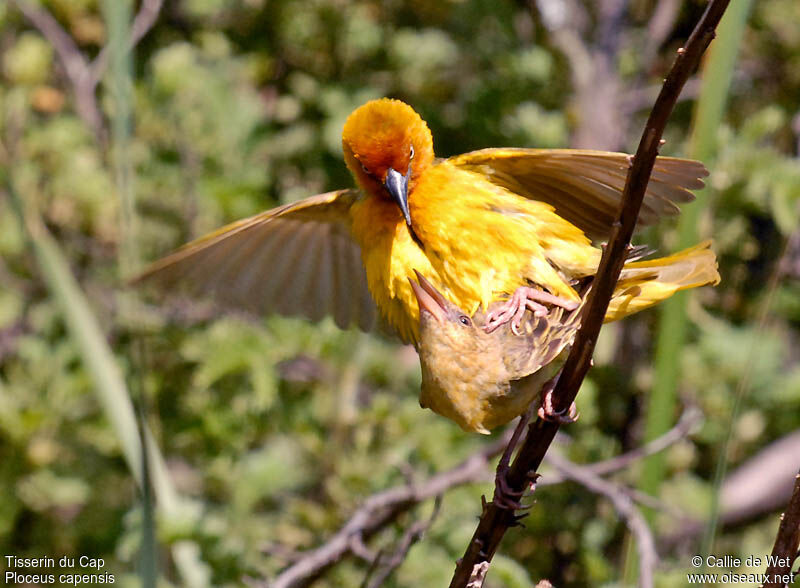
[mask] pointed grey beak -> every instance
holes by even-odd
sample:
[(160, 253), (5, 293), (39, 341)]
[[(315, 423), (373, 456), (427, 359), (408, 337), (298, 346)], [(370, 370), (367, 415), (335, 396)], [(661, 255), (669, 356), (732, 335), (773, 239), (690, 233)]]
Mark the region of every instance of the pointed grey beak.
[(404, 216), (407, 225), (410, 229), (412, 225), (408, 205), (408, 183), (411, 173), (411, 165), (409, 164), (408, 170), (405, 176), (401, 174), (392, 168), (388, 169), (384, 183), (386, 189), (398, 205)]

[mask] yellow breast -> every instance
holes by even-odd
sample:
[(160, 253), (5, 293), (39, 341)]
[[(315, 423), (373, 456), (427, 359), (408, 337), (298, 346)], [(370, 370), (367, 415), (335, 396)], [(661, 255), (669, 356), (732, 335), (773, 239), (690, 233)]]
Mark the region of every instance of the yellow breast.
[(399, 210), (393, 202), (377, 197), (367, 197), (352, 206), (352, 230), (361, 247), (363, 262), (366, 270), (368, 286), (373, 297), (383, 316), (404, 341), (414, 343), (418, 340), (419, 322), (418, 305), (408, 280), (416, 269), (437, 285), (441, 286), (438, 276), (424, 253), (411, 237)]

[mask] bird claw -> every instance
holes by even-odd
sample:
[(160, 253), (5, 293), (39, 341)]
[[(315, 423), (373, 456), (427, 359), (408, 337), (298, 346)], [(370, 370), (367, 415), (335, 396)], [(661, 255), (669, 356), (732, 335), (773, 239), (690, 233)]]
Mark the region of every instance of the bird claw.
[(573, 401), (568, 409), (558, 411), (554, 408), (552, 400), (552, 394), (554, 386), (547, 389), (543, 395), (541, 405), (536, 414), (543, 420), (561, 424), (571, 424), (577, 421), (580, 415), (577, 410), (575, 403)]
[(531, 310), (536, 317), (545, 317), (548, 313), (548, 308), (543, 303), (559, 306), (570, 311), (576, 309), (580, 303), (565, 299), (531, 287), (522, 286), (516, 289), (512, 296), (497, 309), (488, 313), (485, 328), (486, 333), (490, 333), (510, 320), (512, 332), (516, 335), (521, 335), (520, 326), (526, 310)]
[(492, 502), (502, 509), (507, 510), (515, 511), (522, 508), (521, 499), (524, 493), (519, 491), (512, 490), (508, 484), (506, 477), (506, 472), (501, 473), (499, 471), (496, 477), (496, 487)]
[(495, 491), (492, 502), (499, 508), (512, 511), (531, 509), (531, 505), (523, 505), (521, 501), (527, 489), (520, 491), (512, 490), (507, 479), (508, 468), (503, 469), (498, 469), (496, 476), (496, 484)]
[(573, 402), (568, 409), (560, 411), (548, 410), (543, 407), (538, 408), (537, 414), (541, 419), (552, 422), (564, 425), (567, 424), (571, 424), (577, 421), (580, 415), (577, 411), (575, 403)]

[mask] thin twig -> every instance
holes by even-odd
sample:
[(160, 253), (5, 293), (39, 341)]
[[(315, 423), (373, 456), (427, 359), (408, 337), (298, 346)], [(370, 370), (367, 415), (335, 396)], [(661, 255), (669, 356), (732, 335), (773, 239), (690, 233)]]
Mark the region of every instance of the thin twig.
[(351, 535), (350, 546), (350, 552), (357, 557), (367, 562), (371, 563), (376, 562), (378, 558), (378, 554), (369, 549), (364, 542), (363, 536), (359, 533)]
[[(685, 82), (697, 66), (703, 53), (714, 37), (716, 28), (730, 0), (712, 0), (684, 47), (680, 49), (649, 117), (625, 185), (617, 218), (613, 226), (611, 239), (604, 251), (587, 305), (584, 319), (552, 395), (555, 412), (566, 412), (574, 400), (591, 363), (591, 359), (609, 302), (625, 259), (647, 185), (658, 151), (664, 128)], [(497, 505), (493, 501), (483, 509), (478, 526), (451, 581), (450, 588), (461, 588), (467, 585), (471, 572), (479, 563), (491, 561), (505, 532), (516, 522), (514, 513)], [(559, 423), (538, 419), (530, 428), (527, 436), (505, 480), (512, 491), (524, 491), (532, 473), (537, 470), (559, 427)]]
[(434, 507), (429, 519), (416, 522), (407, 529), (394, 552), (388, 558), (380, 557), (376, 557), (376, 562), (383, 566), (373, 580), (368, 584), (369, 588), (378, 588), (383, 585), (393, 571), (397, 569), (403, 562), (412, 545), (419, 541), (427, 530), (432, 524), (440, 512), (441, 502), (441, 495), (437, 495), (435, 501)]
[[(662, 435), (641, 446), (615, 457), (602, 461), (584, 465), (574, 463), (574, 466), (594, 476), (605, 476), (623, 470), (635, 462), (660, 452), (686, 437), (702, 419), (702, 413), (697, 409), (693, 407), (686, 410), (681, 416), (675, 426)], [(658, 511), (666, 512), (677, 519), (685, 519), (689, 522), (694, 522), (693, 518), (650, 495), (628, 487), (621, 487), (625, 493), (638, 503)], [(551, 463), (552, 450), (545, 455), (544, 462), (555, 467), (557, 473), (538, 480), (537, 486), (550, 486), (560, 484), (569, 478), (561, 474), (558, 467)]]
[[(130, 37), (131, 48), (135, 47), (154, 25), (162, 8), (163, 0), (142, 0), (140, 8), (134, 19), (131, 29), (131, 39)], [(90, 78), (93, 90), (103, 76), (108, 65), (109, 53), (109, 46), (104, 46), (90, 65)]]
[(657, 55), (660, 47), (668, 37), (674, 28), (681, 6), (680, 0), (661, 0), (655, 4), (652, 15), (647, 26), (646, 44), (642, 54), (642, 59), (645, 69), (649, 68)]
[[(576, 468), (593, 476), (601, 476), (621, 470), (637, 460), (647, 457), (653, 453), (642, 453), (637, 449), (618, 457), (586, 465), (569, 462)], [(684, 520), (687, 524), (698, 523), (697, 519), (651, 495), (621, 484), (619, 488), (635, 502), (654, 510), (666, 513), (676, 520)], [(551, 486), (561, 484), (568, 480), (576, 481), (574, 479), (561, 473), (556, 464), (551, 463), (550, 456), (555, 452), (551, 450), (545, 457), (544, 462), (554, 467), (555, 475), (548, 473), (547, 477), (539, 478), (536, 483), (536, 487), (543, 486)], [(678, 440), (680, 438), (673, 438), (673, 442)], [(560, 456), (562, 460), (567, 458)]]
[[(623, 115), (629, 117), (636, 114), (645, 109), (650, 107), (660, 91), (660, 86), (654, 85), (648, 85), (646, 86), (636, 86), (629, 89), (621, 94), (618, 108)], [(692, 77), (686, 83), (678, 102), (694, 100), (698, 98), (702, 84), (702, 80), (697, 77)]]
[(767, 579), (764, 584), (764, 588), (781, 588), (793, 582), (791, 571), (795, 561), (798, 557), (798, 547), (800, 547), (800, 472), (795, 477), (794, 489), (788, 505), (782, 516), (768, 566), (766, 571)]
[(653, 588), (653, 574), (658, 558), (652, 533), (645, 519), (636, 507), (625, 488), (612, 482), (606, 480), (590, 472), (584, 467), (577, 466), (556, 452), (551, 452), (548, 456), (548, 462), (567, 478), (579, 483), (591, 491), (606, 497), (611, 501), (616, 511), (624, 518), (629, 529), (636, 540), (639, 557), (639, 588)]
[[(94, 134), (99, 143), (104, 144), (106, 135), (103, 117), (96, 96), (96, 89), (107, 68), (109, 51), (109, 47), (105, 46), (90, 64), (73, 39), (52, 15), (43, 6), (31, 4), (28, 0), (12, 0), (27, 19), (52, 45), (63, 67), (73, 92), (77, 113)], [(163, 0), (143, 0), (132, 24), (131, 37), (131, 49), (139, 42), (155, 24), (163, 4)]]
[(623, 486), (624, 490), (629, 497), (635, 502), (656, 512), (660, 512), (670, 516), (673, 521), (680, 522), (685, 525), (690, 525), (698, 522), (700, 520), (688, 514), (684, 511), (652, 495), (631, 487)]
[(105, 140), (105, 133), (103, 119), (95, 93), (96, 82), (93, 84), (88, 62), (73, 39), (50, 13), (43, 7), (39, 5), (34, 5), (25, 0), (13, 0), (19, 9), (27, 19), (52, 45), (63, 67), (73, 92), (77, 113), (102, 145)]
[[(352, 555), (378, 567), (380, 555), (366, 546), (365, 539), (390, 523), (400, 514), (432, 496), (437, 497), (457, 486), (488, 481), (492, 478), (489, 467), (492, 458), (501, 452), (508, 444), (516, 428), (509, 427), (501, 438), (478, 452), (451, 470), (435, 476), (426, 481), (412, 483), (412, 477), (406, 476), (406, 485), (384, 491), (367, 499), (341, 530), (316, 549), (303, 553), (273, 545), (266, 546), (264, 550), (292, 563), (277, 577), (273, 586), (294, 586), (301, 585), (324, 572), (326, 568), (348, 555)], [(595, 477), (620, 471), (634, 462), (664, 449), (685, 437), (700, 418), (697, 410), (688, 410), (679, 420), (675, 427), (660, 437), (625, 454), (597, 463), (575, 466)], [(562, 483), (569, 478), (557, 472), (539, 483), (546, 485)], [(645, 503), (648, 499), (644, 497), (631, 495), (635, 501)], [(250, 578), (248, 584), (255, 586), (264, 586)], [(664, 505), (650, 505), (656, 508), (666, 510)]]
[(407, 485), (387, 490), (374, 495), (365, 501), (343, 527), (321, 546), (305, 554), (278, 575), (273, 582), (259, 585), (275, 588), (287, 588), (304, 584), (317, 577), (326, 569), (353, 551), (354, 544), (358, 552), (364, 540), (394, 520), (399, 514), (428, 499), (440, 496), (450, 488), (468, 483), (485, 479), (490, 460), (501, 452), (509, 440), (511, 429), (504, 436), (473, 455), (454, 468), (413, 486)]
[(639, 447), (613, 458), (585, 466), (592, 474), (602, 476), (623, 469), (632, 463), (660, 452), (679, 441), (687, 437), (694, 428), (703, 418), (702, 414), (697, 408), (688, 408), (681, 416), (679, 420), (669, 431)]
[(552, 10), (550, 1), (538, 0), (535, 4), (542, 22), (553, 44), (568, 60), (578, 120), (570, 142), (572, 147), (618, 150), (623, 139), (626, 122), (618, 108), (621, 81), (613, 66), (617, 58), (619, 34), (617, 30), (625, 3), (615, 0), (607, 0), (601, 3), (598, 9), (598, 30), (599, 42), (589, 46), (584, 40), (585, 34), (580, 28), (590, 18), (579, 3), (563, 4), (564, 10)]

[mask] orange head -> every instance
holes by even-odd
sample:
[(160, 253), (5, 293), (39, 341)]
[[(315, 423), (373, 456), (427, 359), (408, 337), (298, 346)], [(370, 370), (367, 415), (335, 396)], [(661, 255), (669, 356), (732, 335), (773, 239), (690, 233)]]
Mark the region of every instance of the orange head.
[(401, 101), (384, 98), (366, 103), (354, 111), (348, 118), (344, 126), (342, 139), (345, 161), (360, 187), (368, 194), (393, 199), (400, 208), (408, 225), (412, 226), (408, 210), (408, 194), (412, 192), (419, 176), (432, 162), (434, 157), (431, 133), (426, 124), (412, 108)]

